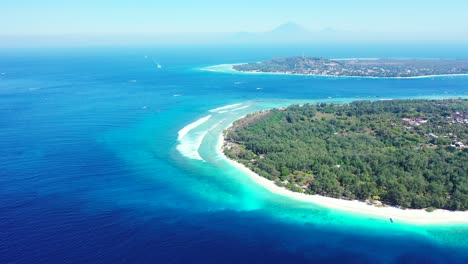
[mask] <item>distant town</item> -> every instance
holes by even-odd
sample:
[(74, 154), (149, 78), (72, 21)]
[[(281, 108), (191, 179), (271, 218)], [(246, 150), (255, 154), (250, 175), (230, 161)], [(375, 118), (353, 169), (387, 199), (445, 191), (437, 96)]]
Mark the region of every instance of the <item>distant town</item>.
[(329, 59), (313, 57), (291, 57), (289, 58), (276, 58), (268, 61), (236, 65), (232, 66), (234, 70), (245, 72), (275, 73), (290, 74), (298, 74), (324, 76), (372, 77), (385, 77), (402, 78), (445, 75), (457, 75), (468, 74), (468, 60), (417, 59)]

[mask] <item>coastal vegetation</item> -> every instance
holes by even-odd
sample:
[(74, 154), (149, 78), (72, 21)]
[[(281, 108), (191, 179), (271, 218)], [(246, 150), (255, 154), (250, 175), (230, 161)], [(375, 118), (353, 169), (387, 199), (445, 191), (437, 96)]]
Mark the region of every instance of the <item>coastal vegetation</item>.
[(244, 72), (254, 72), (277, 73), (334, 76), (376, 77), (398, 77), (402, 78), (438, 75), (447, 75), (468, 74), (468, 60), (461, 60), (411, 59), (359, 59), (335, 60), (313, 57), (291, 57), (289, 58), (278, 58), (262, 62), (234, 65), (233, 69)]
[(247, 116), (235, 122), (225, 133), (224, 153), (230, 158), (242, 163), (256, 173), (293, 191), (344, 199), (367, 201), (376, 204), (384, 204), (406, 208), (426, 208), (427, 212), (439, 208), (453, 210), (468, 210), (468, 148), (464, 148), (468, 139), (468, 100), (461, 99), (451, 100), (413, 100), (359, 101), (348, 104), (316, 104), (294, 105), (290, 107), (259, 112)]

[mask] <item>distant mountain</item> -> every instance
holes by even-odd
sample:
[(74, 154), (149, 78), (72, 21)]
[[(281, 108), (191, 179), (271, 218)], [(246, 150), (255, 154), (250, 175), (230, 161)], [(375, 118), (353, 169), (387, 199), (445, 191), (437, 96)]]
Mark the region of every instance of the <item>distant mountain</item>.
[(309, 35), (310, 33), (309, 31), (300, 25), (292, 22), (287, 22), (277, 27), (271, 31), (266, 33), (266, 34), (273, 35), (291, 35), (300, 36)]
[[(356, 39), (355, 33), (328, 27), (318, 30), (316, 26), (314, 30), (310, 30), (297, 23), (291, 22), (286, 22), (268, 31), (260, 32), (240, 32), (234, 33), (225, 38), (225, 42), (236, 43), (312, 43), (328, 41), (340, 41), (344, 39)], [(219, 41), (222, 38), (218, 38)]]
[(330, 27), (328, 27), (323, 29), (319, 32), (324, 33), (338, 33), (338, 30), (335, 29)]
[(270, 31), (264, 32), (240, 32), (233, 34), (231, 40), (235, 42), (239, 42), (258, 43), (281, 43), (302, 42), (310, 40), (313, 38), (313, 33), (309, 31), (300, 25), (293, 22), (289, 22), (282, 24)]
[(293, 22), (288, 22), (283, 24), (282, 24), (272, 30), (268, 32), (263, 33), (260, 37), (262, 41), (276, 43), (288, 43), (305, 42), (309, 41), (314, 38), (314, 34), (300, 25)]

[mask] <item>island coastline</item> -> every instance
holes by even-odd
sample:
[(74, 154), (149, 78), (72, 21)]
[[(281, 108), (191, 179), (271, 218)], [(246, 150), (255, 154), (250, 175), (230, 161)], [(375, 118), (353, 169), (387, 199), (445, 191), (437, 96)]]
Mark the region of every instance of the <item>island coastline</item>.
[[(468, 74), (450, 74), (430, 75), (426, 75), (406, 77), (384, 77), (362, 76), (353, 76), (331, 75), (307, 74), (298, 73), (278, 72), (273, 72), (251, 71), (240, 71), (235, 69), (234, 66), (244, 64), (246, 63), (234, 63), (232, 64), (222, 64), (214, 65), (202, 68), (202, 70), (206, 71), (224, 73), (228, 73), (254, 75), (276, 75), (299, 76), (317, 77), (330, 78), (337, 78), (360, 79), (400, 79), (402, 80), (435, 78), (452, 77), (458, 78), (461, 77), (468, 77)], [(219, 70), (215, 70), (218, 68), (223, 68)]]
[(254, 182), (272, 193), (302, 202), (311, 203), (324, 207), (336, 210), (358, 214), (381, 219), (386, 219), (390, 222), (401, 222), (413, 224), (428, 225), (455, 225), (468, 224), (468, 211), (453, 211), (437, 209), (429, 213), (423, 209), (402, 209), (390, 206), (377, 207), (358, 200), (346, 200), (302, 193), (294, 192), (283, 187), (278, 186), (273, 182), (257, 174), (244, 165), (226, 156), (223, 151), (226, 142), (224, 134), (228, 129), (232, 127), (233, 122), (219, 135), (216, 148), (218, 155), (232, 166), (249, 177)]

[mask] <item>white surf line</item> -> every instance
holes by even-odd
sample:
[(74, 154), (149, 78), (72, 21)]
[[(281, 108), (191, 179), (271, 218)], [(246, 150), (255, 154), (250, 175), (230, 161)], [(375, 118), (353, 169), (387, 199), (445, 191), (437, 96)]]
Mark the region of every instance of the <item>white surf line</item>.
[(201, 156), (199, 152), (199, 150), (203, 141), (207, 135), (209, 133), (223, 122), (226, 119), (222, 119), (210, 127), (208, 130), (201, 132), (198, 133), (196, 138), (190, 148), (186, 149), (191, 153), (185, 153), (189, 155), (185, 157), (188, 157), (194, 159), (200, 160), (205, 162), (205, 161)]
[(188, 125), (181, 129), (178, 133), (178, 139), (179, 141), (183, 139), (190, 131), (201, 125), (207, 121), (211, 118), (211, 114), (207, 116), (203, 117), (192, 123)]
[(217, 127), (218, 126), (227, 119), (225, 119), (225, 118), (221, 120), (217, 122), (217, 123), (210, 127), (208, 131), (210, 131)]
[(199, 68), (202, 70), (209, 71), (213, 71), (217, 72), (220, 71), (224, 71), (226, 67), (232, 68), (233, 66), (238, 65), (247, 64), (245, 63), (234, 63), (232, 64), (223, 64), (213, 65), (205, 67)]
[(217, 112), (228, 109), (236, 107), (242, 105), (241, 103), (235, 103), (237, 104), (233, 104), (220, 107), (209, 110), (209, 112)]
[(205, 161), (201, 156), (199, 152), (199, 149), (203, 141), (207, 134), (221, 124), (225, 119), (219, 121), (206, 130), (193, 133), (189, 133), (206, 122), (211, 118), (211, 115), (201, 118), (194, 122), (186, 126), (179, 131), (179, 138), (178, 136), (179, 143), (176, 148), (183, 156), (187, 158), (196, 160)]
[(204, 138), (205, 138), (209, 131), (205, 131), (197, 134), (197, 138), (194, 141), (194, 143), (191, 149), (191, 157), (193, 157), (195, 159), (202, 160), (200, 161), (205, 161), (201, 156), (199, 152), (199, 149), (201, 145)]
[(205, 132), (200, 132), (195, 134), (196, 137), (194, 138), (191, 137), (182, 139), (180, 144), (176, 147), (179, 152), (185, 157), (191, 159), (199, 160), (204, 161), (204, 159), (199, 155), (198, 150), (201, 144), (203, 139), (206, 135), (208, 131), (203, 131)]
[(234, 109), (230, 111), (232, 111), (232, 112), (244, 109), (249, 107), (251, 106), (246, 105), (248, 106), (244, 106), (237, 108)]

